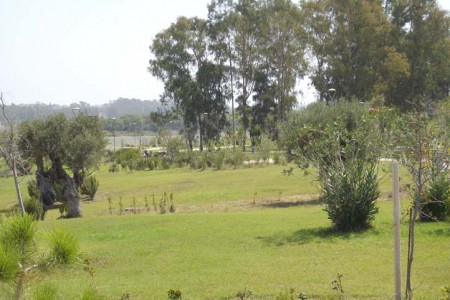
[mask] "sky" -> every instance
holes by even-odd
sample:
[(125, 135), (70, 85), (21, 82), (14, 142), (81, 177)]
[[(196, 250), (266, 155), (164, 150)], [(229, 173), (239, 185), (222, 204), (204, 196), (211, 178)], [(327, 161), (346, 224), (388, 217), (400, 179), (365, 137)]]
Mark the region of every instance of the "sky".
[[(148, 62), (151, 57), (149, 48), (155, 35), (168, 27), (180, 16), (206, 18), (208, 0), (21, 0), (0, 0), (0, 89), (6, 104), (29, 104), (38, 102), (50, 104), (68, 105), (82, 101), (95, 105), (103, 104), (120, 98), (134, 98), (144, 100), (158, 100), (164, 85), (147, 71)], [(299, 97), (299, 101), (304, 104), (314, 101), (314, 91), (304, 82), (300, 85), (304, 95)], [(441, 7), (450, 11), (450, 0), (437, 0)]]

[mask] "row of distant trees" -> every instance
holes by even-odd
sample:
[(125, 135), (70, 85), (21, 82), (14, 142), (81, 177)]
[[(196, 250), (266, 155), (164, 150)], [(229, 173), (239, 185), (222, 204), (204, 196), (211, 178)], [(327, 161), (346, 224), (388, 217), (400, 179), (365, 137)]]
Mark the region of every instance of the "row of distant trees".
[[(238, 123), (242, 133), (244, 151), (246, 134), (254, 135), (266, 134), (275, 139), (277, 133), (277, 124), (285, 120), (297, 101), (298, 81), (307, 76), (317, 90), (319, 99), (328, 101), (339, 98), (352, 99), (365, 102), (378, 99), (380, 103), (407, 108), (411, 108), (408, 102), (419, 96), (437, 101), (446, 97), (449, 93), (450, 61), (449, 16), (432, 0), (379, 1), (365, 0), (358, 1), (308, 0), (296, 4), (289, 0), (267, 0), (263, 1), (241, 0), (212, 0), (208, 6), (208, 15), (207, 19), (180, 17), (167, 28), (156, 35), (150, 47), (153, 57), (150, 61), (149, 72), (164, 83), (164, 93), (161, 99), (162, 103), (170, 103), (183, 122), (188, 141), (192, 140), (194, 132), (200, 131), (200, 135), (206, 136), (206, 140), (218, 139), (221, 131), (228, 127), (234, 133)], [(227, 104), (231, 106), (231, 116), (227, 117)]]
[[(6, 108), (10, 119), (15, 122), (28, 121), (32, 121), (36, 119), (41, 119), (53, 114), (62, 113), (69, 117), (78, 112), (82, 112), (88, 115), (102, 116), (104, 119), (113, 118), (119, 118), (126, 115), (135, 115), (137, 116), (148, 115), (152, 112), (162, 111), (164, 108), (158, 100), (143, 100), (137, 99), (117, 98), (119, 99), (100, 105), (93, 105), (82, 101), (68, 105), (48, 104), (43, 103), (25, 104), (15, 104), (13, 103), (6, 105)], [(5, 118), (0, 115), (0, 123), (5, 124)], [(132, 123), (137, 123), (134, 119)]]

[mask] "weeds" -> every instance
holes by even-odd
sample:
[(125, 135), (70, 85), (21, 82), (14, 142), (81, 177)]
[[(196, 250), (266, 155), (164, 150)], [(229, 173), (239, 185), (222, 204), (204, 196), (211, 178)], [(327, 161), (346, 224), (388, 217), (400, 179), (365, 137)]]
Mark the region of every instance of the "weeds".
[(244, 291), (238, 291), (240, 292), (236, 293), (236, 297), (241, 300), (245, 300), (250, 298), (252, 296), (252, 292), (248, 290), (248, 292), (245, 287)]
[(179, 290), (175, 290), (171, 289), (166, 293), (168, 294), (168, 298), (169, 300), (173, 300), (182, 299), (181, 291)]
[(336, 290), (336, 291), (338, 295), (339, 299), (345, 299), (343, 287), (342, 282), (343, 275), (339, 273), (337, 273), (337, 277), (332, 282), (333, 288), (331, 289)]

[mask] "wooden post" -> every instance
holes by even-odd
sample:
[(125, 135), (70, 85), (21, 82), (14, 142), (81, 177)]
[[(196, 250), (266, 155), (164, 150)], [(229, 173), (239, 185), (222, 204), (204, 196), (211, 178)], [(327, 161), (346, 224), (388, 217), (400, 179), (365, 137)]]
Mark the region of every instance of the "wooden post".
[(399, 167), (397, 161), (393, 161), (392, 166), (393, 188), (393, 210), (394, 228), (394, 257), (395, 279), (395, 300), (401, 300), (401, 265), (400, 258), (401, 254), (400, 243), (400, 210), (399, 187)]

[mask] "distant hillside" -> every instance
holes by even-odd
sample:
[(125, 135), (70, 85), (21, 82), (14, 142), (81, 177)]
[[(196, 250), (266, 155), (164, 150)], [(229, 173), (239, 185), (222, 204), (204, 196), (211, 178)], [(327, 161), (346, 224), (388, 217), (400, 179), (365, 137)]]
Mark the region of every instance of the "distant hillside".
[[(85, 102), (73, 103), (67, 106), (63, 105), (38, 103), (32, 104), (19, 104), (21, 105), (11, 104), (6, 106), (6, 111), (8, 115), (14, 122), (27, 121), (45, 117), (49, 115), (61, 112), (69, 116), (73, 114), (73, 109), (78, 108), (89, 115), (96, 115), (105, 118), (119, 117), (128, 114), (145, 115), (163, 108), (160, 102), (155, 100), (145, 100), (135, 99), (119, 98), (106, 104), (98, 105), (93, 106)], [(0, 116), (0, 121), (3, 125), (4, 120), (3, 116)]]

